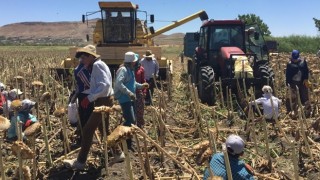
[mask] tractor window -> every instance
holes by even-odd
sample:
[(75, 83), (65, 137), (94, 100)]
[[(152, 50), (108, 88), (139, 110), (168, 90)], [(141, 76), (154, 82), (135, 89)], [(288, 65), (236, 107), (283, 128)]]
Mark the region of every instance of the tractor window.
[(247, 52), (256, 54), (257, 58), (258, 61), (263, 60), (268, 60), (268, 50), (266, 44), (262, 35), (260, 29), (257, 25), (251, 25), (246, 27), (246, 44)]
[(212, 26), (211, 29), (210, 39), (210, 43), (209, 45), (211, 50), (215, 51), (219, 51), (221, 47), (233, 46), (238, 47), (241, 49), (244, 49), (244, 42), (243, 31), (241, 26)]
[(211, 29), (211, 34), (210, 49), (217, 50), (218, 50), (222, 47), (230, 44), (230, 40), (229, 36), (228, 29), (218, 28), (215, 28)]
[(201, 28), (200, 32), (199, 43), (199, 47), (206, 51), (207, 47), (208, 33), (207, 34), (208, 28), (209, 27), (204, 27), (202, 28)]
[(133, 11), (129, 9), (123, 9), (116, 8), (112, 9), (103, 9), (102, 12), (104, 18), (103, 19), (103, 23), (104, 23), (103, 27), (104, 33), (104, 42), (108, 43), (113, 42), (119, 43), (124, 42), (129, 42), (133, 41), (134, 31), (135, 15), (134, 11)]

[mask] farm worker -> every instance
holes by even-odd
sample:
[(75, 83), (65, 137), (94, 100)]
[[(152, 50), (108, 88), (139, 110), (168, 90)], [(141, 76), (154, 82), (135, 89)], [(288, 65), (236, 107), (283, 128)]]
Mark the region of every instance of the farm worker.
[[(272, 95), (273, 90), (272, 89), (270, 86), (265, 85), (262, 89), (263, 93), (263, 97), (260, 98), (250, 102), (249, 104), (251, 105), (255, 105), (255, 102), (258, 106), (260, 103), (263, 107), (263, 114), (265, 117), (266, 121), (273, 122), (274, 122), (276, 117), (277, 119), (279, 115), (279, 111), (281, 104), (281, 100), (276, 97)], [(271, 100), (273, 104), (273, 110), (272, 107)]]
[(1, 91), (0, 96), (0, 114), (3, 114), (4, 113), (3, 108), (3, 107), (6, 102), (6, 98), (3, 92), (4, 92), (5, 86), (4, 84), (0, 82), (0, 93)]
[(316, 55), (318, 57), (320, 57), (320, 51), (319, 49)]
[[(155, 81), (154, 77), (157, 78), (158, 78), (159, 70), (159, 65), (151, 50), (147, 50), (144, 56), (141, 61), (141, 64), (145, 71), (145, 77), (146, 81), (149, 85), (149, 88), (146, 95), (146, 104), (149, 105), (153, 105), (150, 103), (152, 103), (151, 99), (153, 95), (155, 86)], [(150, 94), (151, 92), (151, 96)]]
[(21, 89), (13, 89), (8, 92), (6, 91), (1, 92), (5, 95), (6, 101), (3, 105), (4, 114), (5, 114), (10, 120), (13, 115), (13, 110), (11, 108), (11, 103), (14, 99), (15, 100), (20, 98), (18, 97), (24, 93), (19, 90)]
[[(253, 175), (253, 170), (251, 166), (247, 164), (242, 160), (238, 158), (244, 154), (244, 151), (245, 143), (243, 140), (240, 136), (231, 134), (233, 135), (229, 135), (225, 142), (228, 154), (229, 160), (230, 165), (233, 179), (238, 180), (254, 180)], [(216, 176), (222, 177), (225, 180), (227, 179), (227, 174), (225, 162), (223, 153), (217, 153), (212, 156), (210, 163), (210, 169), (214, 172), (212, 173)], [(203, 180), (209, 180), (209, 178), (210, 174), (208, 169), (206, 169), (204, 175)]]
[[(292, 96), (287, 98), (286, 102), (287, 114), (291, 111), (297, 112), (298, 104), (296, 96), (296, 85), (299, 89), (299, 91), (301, 102), (304, 106), (309, 99), (308, 94), (308, 90), (311, 86), (311, 84), (309, 80), (308, 81), (309, 75), (309, 68), (308, 68), (306, 60), (300, 58), (300, 54), (298, 50), (293, 50), (291, 54), (291, 58), (289, 62), (287, 63), (286, 72), (286, 84), (291, 88), (291, 92)], [(289, 98), (291, 98), (293, 107), (292, 108), (294, 109), (291, 109), (290, 100)]]
[[(144, 111), (145, 101), (144, 99), (146, 95), (146, 89), (136, 89), (136, 95), (135, 108), (135, 112), (137, 124), (138, 127), (143, 128), (145, 123), (144, 118)], [(144, 75), (144, 69), (141, 65), (138, 54), (135, 54), (138, 59), (138, 60), (135, 64), (135, 76), (136, 82), (140, 83), (141, 84), (146, 83), (146, 81)]]
[[(17, 136), (16, 127), (17, 121), (18, 119), (21, 123), (22, 121), (22, 131), (23, 131), (28, 127), (34, 123), (37, 122), (37, 118), (33, 115), (31, 113), (32, 108), (34, 107), (36, 103), (35, 102), (28, 99), (24, 99), (22, 102), (22, 106), (21, 107), (18, 111), (17, 118), (14, 116), (11, 117), (10, 122), (11, 124), (9, 130), (8, 128), (7, 140), (12, 141), (13, 141), (17, 140)], [(22, 132), (23, 138), (24, 139), (26, 138)]]
[[(74, 76), (76, 81), (76, 89), (74, 95), (71, 100), (72, 103), (74, 103), (77, 97), (79, 103), (83, 101), (82, 100), (88, 96), (90, 87), (90, 80), (91, 74), (90, 76), (91, 67), (86, 68), (82, 62), (82, 58), (79, 58), (79, 65), (75, 68), (74, 72)], [(78, 107), (78, 113), (79, 115), (81, 128), (84, 127), (88, 120), (94, 109), (94, 103), (90, 102), (87, 107), (84, 107), (80, 105)], [(76, 132), (76, 133), (79, 137), (76, 144), (80, 145), (81, 143), (81, 138), (82, 140), (81, 134), (80, 127), (78, 126)], [(74, 126), (79, 125), (76, 122)]]
[[(76, 53), (76, 58), (80, 58), (86, 69), (92, 69), (90, 82), (90, 86), (88, 94), (80, 103), (83, 109), (87, 109), (90, 103), (94, 103), (94, 107), (101, 106), (113, 106), (113, 95), (112, 80), (111, 73), (108, 66), (100, 59), (100, 55), (96, 54), (96, 50), (95, 46), (91, 45), (86, 46), (78, 49)], [(82, 170), (84, 169), (88, 154), (91, 146), (94, 133), (97, 127), (102, 135), (105, 130), (108, 134), (109, 124), (109, 114), (106, 114), (106, 129), (103, 129), (102, 124), (102, 117), (101, 113), (92, 112), (87, 122), (83, 128), (84, 133), (81, 142), (81, 148), (77, 158), (70, 160), (64, 160), (64, 164), (68, 167), (73, 169)], [(114, 150), (115, 158), (119, 158), (124, 159), (124, 153), (120, 149)]]
[[(126, 126), (130, 126), (135, 123), (134, 103), (136, 99), (136, 89), (139, 89), (148, 88), (148, 83), (145, 83), (141, 84), (137, 82), (136, 83), (134, 70), (136, 62), (138, 61), (138, 57), (136, 56), (134, 52), (126, 52), (125, 55), (124, 60), (124, 64), (118, 69), (116, 73), (115, 92), (115, 98), (118, 100), (122, 110), (124, 119), (125, 121), (123, 125)], [(129, 149), (133, 151), (132, 145), (132, 141), (131, 139), (127, 139), (127, 144)]]

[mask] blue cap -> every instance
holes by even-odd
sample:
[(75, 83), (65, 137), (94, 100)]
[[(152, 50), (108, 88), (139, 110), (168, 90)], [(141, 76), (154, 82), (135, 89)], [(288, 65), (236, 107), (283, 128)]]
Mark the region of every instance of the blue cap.
[(300, 55), (298, 54), (300, 54), (298, 50), (293, 50), (291, 55), (292, 57), (292, 59), (298, 59)]

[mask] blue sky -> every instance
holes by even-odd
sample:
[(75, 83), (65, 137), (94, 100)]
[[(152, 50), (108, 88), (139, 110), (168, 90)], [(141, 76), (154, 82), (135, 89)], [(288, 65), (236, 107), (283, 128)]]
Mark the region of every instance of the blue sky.
[[(316, 36), (320, 34), (315, 27), (313, 17), (320, 19), (319, 6), (320, 8), (320, 0), (230, 0), (132, 0), (132, 3), (139, 4), (140, 10), (144, 10), (151, 14), (155, 14), (155, 20), (168, 21), (178, 20), (201, 10), (205, 10), (210, 19), (235, 19), (239, 15), (253, 13), (260, 17), (268, 26), (273, 36), (305, 35), (312, 36)], [(45, 22), (64, 21), (80, 21), (82, 13), (99, 10), (98, 4), (98, 0), (4, 0), (1, 4), (0, 26), (11, 23), (31, 21), (41, 21)], [(169, 34), (179, 32), (197, 32), (201, 24), (200, 18), (192, 21), (170, 31), (164, 34)], [(171, 23), (156, 21), (153, 25), (156, 30)]]

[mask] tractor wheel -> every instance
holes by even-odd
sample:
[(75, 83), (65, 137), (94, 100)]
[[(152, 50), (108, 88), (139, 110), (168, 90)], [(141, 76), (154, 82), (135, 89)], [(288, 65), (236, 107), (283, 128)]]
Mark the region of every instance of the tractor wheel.
[(260, 78), (262, 78), (262, 84), (258, 84), (256, 87), (256, 94), (258, 97), (262, 96), (262, 92), (261, 88), (262, 90), (263, 85), (267, 85), (271, 86), (272, 89), (273, 87), (273, 83), (275, 75), (271, 67), (268, 66), (268, 64), (264, 64), (259, 67), (259, 70)]
[(210, 106), (214, 105), (216, 100), (215, 98), (214, 87), (215, 89), (214, 82), (214, 72), (211, 66), (205, 66), (200, 68), (199, 75), (198, 88), (199, 98), (200, 98), (202, 103), (206, 103)]

